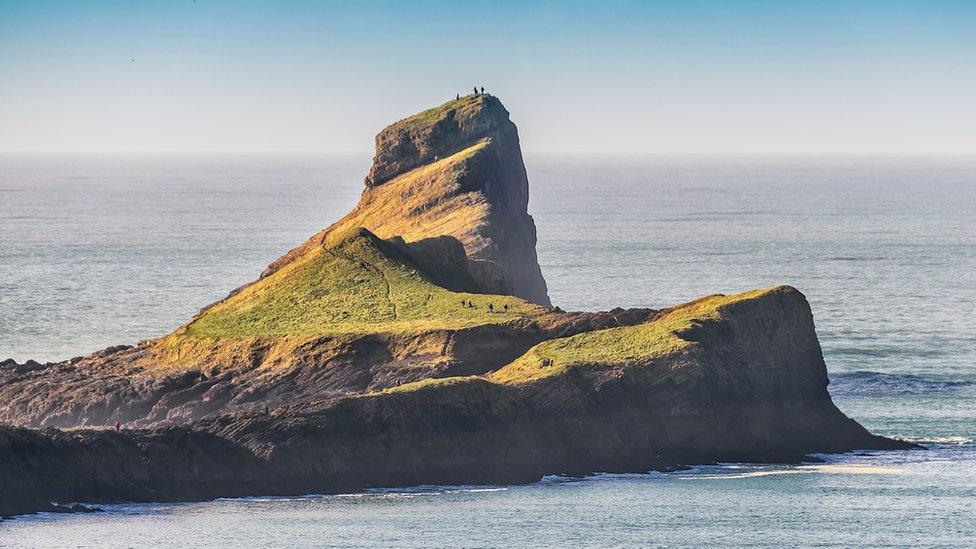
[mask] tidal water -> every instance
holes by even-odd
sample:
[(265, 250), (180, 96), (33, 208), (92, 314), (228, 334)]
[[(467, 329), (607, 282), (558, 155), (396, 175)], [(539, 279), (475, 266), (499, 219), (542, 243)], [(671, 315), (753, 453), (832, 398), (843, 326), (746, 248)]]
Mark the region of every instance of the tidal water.
[[(721, 464), (668, 474), (596, 475), (582, 479), (553, 477), (525, 486), (432, 486), (341, 495), (243, 499), (181, 504), (114, 505), (95, 515), (37, 515), (0, 523), (0, 546), (384, 546), (909, 545), (949, 546), (976, 545), (976, 157), (764, 157), (752, 156), (572, 157), (527, 155), (531, 203), (539, 234), (538, 254), (554, 303), (565, 309), (604, 309), (616, 306), (666, 306), (705, 295), (780, 284), (796, 285), (811, 301), (831, 380), (830, 391), (840, 408), (876, 433), (919, 441), (927, 450), (822, 456), (825, 462), (796, 465)], [(0, 358), (57, 360), (165, 334), (237, 286), (256, 277), (266, 264), (351, 208), (359, 196), (369, 157), (120, 157), (0, 156)]]

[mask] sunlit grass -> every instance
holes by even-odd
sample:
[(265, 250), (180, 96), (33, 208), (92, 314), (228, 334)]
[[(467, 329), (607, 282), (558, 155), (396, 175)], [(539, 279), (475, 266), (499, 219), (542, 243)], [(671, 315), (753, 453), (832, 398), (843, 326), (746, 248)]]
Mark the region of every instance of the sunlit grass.
[(175, 335), (203, 338), (241, 338), (267, 336), (362, 334), (385, 332), (419, 332), (437, 329), (455, 329), (536, 317), (544, 313), (544, 309), (515, 297), (452, 292), (431, 283), (403, 252), (361, 228), (337, 236), (276, 272), (206, 310)]
[(668, 311), (653, 321), (633, 326), (613, 328), (583, 333), (570, 337), (545, 341), (533, 347), (520, 358), (491, 375), (490, 380), (501, 382), (521, 382), (558, 374), (576, 365), (621, 365), (645, 363), (656, 358), (665, 357), (689, 347), (692, 343), (676, 335), (693, 326), (693, 322), (723, 318), (723, 308), (734, 303), (757, 298), (769, 293), (780, 291), (782, 286), (742, 293), (730, 296), (716, 295), (706, 297)]

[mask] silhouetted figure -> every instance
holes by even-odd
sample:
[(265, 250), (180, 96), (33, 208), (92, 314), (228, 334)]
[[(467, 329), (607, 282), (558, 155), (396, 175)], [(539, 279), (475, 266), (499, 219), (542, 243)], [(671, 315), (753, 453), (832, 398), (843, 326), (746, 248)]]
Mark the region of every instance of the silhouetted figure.
[(493, 312), (493, 304), (489, 303), (488, 306), (488, 310), (489, 312)]
[(459, 100), (460, 99), (460, 95), (458, 93), (456, 96), (456, 100)]
[(473, 90), (474, 94), (477, 95), (478, 93), (478, 89), (476, 85)]
[(508, 304), (504, 304), (503, 309), (506, 313), (509, 309), (509, 308)]
[(114, 426), (115, 431), (118, 432), (120, 431), (121, 425), (120, 421), (116, 421), (115, 425)]
[(483, 85), (480, 89), (480, 93), (483, 94), (484, 94), (484, 89)]

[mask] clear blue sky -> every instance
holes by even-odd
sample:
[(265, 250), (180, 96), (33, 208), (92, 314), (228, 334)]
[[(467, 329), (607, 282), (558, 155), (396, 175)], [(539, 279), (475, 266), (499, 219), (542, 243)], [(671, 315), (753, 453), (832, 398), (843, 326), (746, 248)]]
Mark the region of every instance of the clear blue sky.
[(715, 2), (348, 2), (263, 2), (196, 0), (53, 2), (0, 0), (0, 151), (369, 151), (374, 134), (387, 123), (481, 85), (502, 98), (520, 128), (526, 152), (976, 152), (976, 2), (923, 1)]

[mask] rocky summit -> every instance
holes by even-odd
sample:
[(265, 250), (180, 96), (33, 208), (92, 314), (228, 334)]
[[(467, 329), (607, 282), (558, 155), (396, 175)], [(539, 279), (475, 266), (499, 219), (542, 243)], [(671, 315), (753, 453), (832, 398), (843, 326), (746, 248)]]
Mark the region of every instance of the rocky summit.
[(715, 295), (664, 310), (636, 309), (571, 314), (551, 307), (536, 255), (536, 226), (527, 212), (528, 184), (515, 127), (498, 98), (476, 93), (389, 125), (376, 138), (376, 153), (361, 200), (350, 213), (270, 265), (258, 279), (209, 306), (171, 334), (131, 346), (118, 346), (55, 364), (0, 362), (0, 499), (0, 515), (73, 508), (58, 503), (180, 500), (265, 494), (280, 495), (421, 484), (531, 482), (547, 474), (583, 474), (595, 471), (642, 471), (717, 461), (797, 461), (809, 453), (909, 447), (906, 443), (872, 435), (834, 406), (827, 390), (827, 374), (808, 302), (797, 289), (781, 286), (730, 296)]
[(540, 305), (550, 305), (546, 284), (537, 261), (535, 224), (527, 210), (529, 195), (528, 181), (521, 153), (517, 129), (500, 101), (493, 96), (481, 94), (467, 96), (400, 121), (386, 128), (377, 136), (374, 162), (366, 178), (366, 188), (357, 207), (345, 217), (271, 265), (265, 274), (270, 274), (321, 245), (331, 234), (358, 227), (366, 228), (382, 238), (400, 237), (407, 242), (433, 249), (431, 268), (440, 270), (442, 261), (436, 251), (455, 239), (462, 244), (467, 258), (466, 270), (479, 292), (513, 295)]

